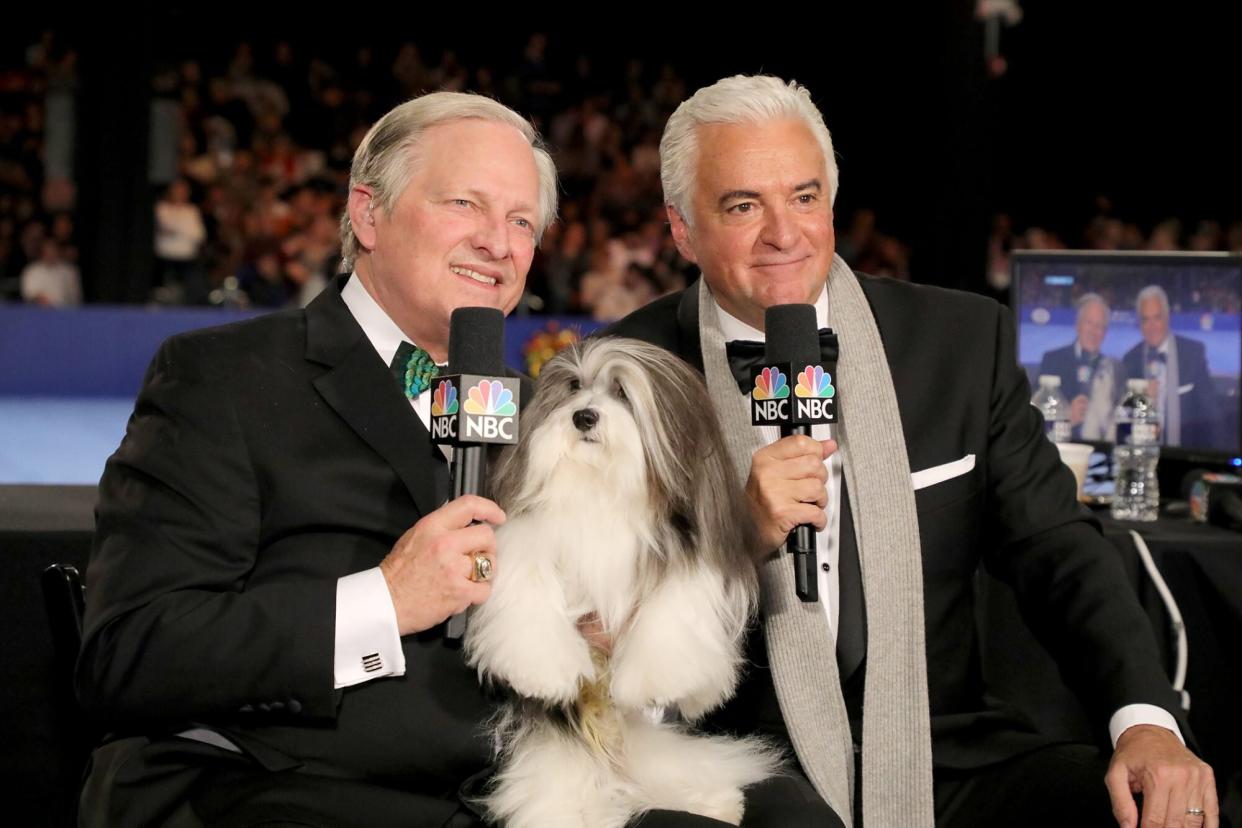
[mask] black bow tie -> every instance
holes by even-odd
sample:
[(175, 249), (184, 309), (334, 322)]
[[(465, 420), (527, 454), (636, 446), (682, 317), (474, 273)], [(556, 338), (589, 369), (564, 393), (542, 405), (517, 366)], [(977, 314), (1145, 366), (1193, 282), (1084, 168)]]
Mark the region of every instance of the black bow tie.
[[(766, 343), (743, 340), (735, 340), (726, 343), (726, 353), (730, 368), (742, 392), (749, 393), (754, 386), (753, 373), (754, 369), (765, 364)], [(835, 364), (839, 355), (837, 335), (830, 329), (826, 328), (818, 331), (820, 350), (820, 364)]]

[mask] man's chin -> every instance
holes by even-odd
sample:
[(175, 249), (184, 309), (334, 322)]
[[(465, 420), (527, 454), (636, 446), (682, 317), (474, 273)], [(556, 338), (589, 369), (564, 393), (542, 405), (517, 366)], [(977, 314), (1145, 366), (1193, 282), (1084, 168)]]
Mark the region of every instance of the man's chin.
[(801, 280), (799, 284), (791, 284), (787, 286), (774, 286), (770, 289), (763, 292), (760, 298), (761, 306), (765, 308), (787, 304), (813, 304), (819, 296), (824, 284), (822, 277), (817, 280)]
[(509, 315), (518, 303), (520, 296), (512, 296), (502, 293), (494, 288), (480, 290), (468, 290), (460, 292), (455, 303), (455, 307), (479, 307), (500, 309), (505, 316)]

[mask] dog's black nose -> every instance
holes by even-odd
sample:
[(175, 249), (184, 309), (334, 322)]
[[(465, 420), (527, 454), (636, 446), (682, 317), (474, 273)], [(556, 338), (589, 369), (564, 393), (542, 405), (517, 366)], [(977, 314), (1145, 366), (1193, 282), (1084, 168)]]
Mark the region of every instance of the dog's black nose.
[(579, 431), (586, 432), (593, 428), (597, 423), (599, 419), (599, 414), (595, 409), (589, 408), (585, 408), (574, 412), (572, 416), (573, 423)]

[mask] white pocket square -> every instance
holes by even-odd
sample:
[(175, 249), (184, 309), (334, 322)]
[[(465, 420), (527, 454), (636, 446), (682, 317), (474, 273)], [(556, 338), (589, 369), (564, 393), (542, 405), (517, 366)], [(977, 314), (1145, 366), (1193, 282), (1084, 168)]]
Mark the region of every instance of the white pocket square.
[(1178, 394), (1180, 395), (1188, 393), (1195, 388), (1194, 382), (1189, 384), (1181, 385), (1178, 388)]
[(975, 467), (975, 454), (968, 454), (961, 459), (921, 470), (910, 475), (914, 491), (966, 474)]

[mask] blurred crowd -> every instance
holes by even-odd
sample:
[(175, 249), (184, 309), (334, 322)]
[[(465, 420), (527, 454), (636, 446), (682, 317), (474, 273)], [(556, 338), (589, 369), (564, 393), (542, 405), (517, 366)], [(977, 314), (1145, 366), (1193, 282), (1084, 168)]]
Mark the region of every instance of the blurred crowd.
[[(1162, 284), (1168, 294), (1169, 308), (1172, 313), (1216, 314), (1242, 314), (1242, 299), (1239, 295), (1236, 276), (1215, 269), (1199, 268), (1188, 268)], [(1112, 311), (1134, 312), (1139, 292), (1148, 285), (1136, 280), (1130, 279), (1077, 281), (1073, 284), (1050, 285), (1039, 279), (1023, 279), (1019, 287), (1017, 305), (1026, 308), (1071, 308), (1086, 294), (1096, 294)]]
[[(562, 189), (560, 220), (548, 230), (529, 277), (525, 311), (589, 315), (601, 321), (615, 319), (665, 293), (683, 287), (696, 271), (678, 255), (667, 230), (659, 181), (659, 138), (666, 118), (689, 91), (673, 64), (652, 65), (636, 57), (602, 73), (585, 54), (553, 69), (548, 60), (548, 37), (536, 33), (502, 65), (467, 65), (452, 49), (424, 50), (410, 41), (391, 48), (361, 47), (340, 57), (301, 52), (290, 41), (239, 43), (224, 55), (190, 54), (158, 67), (152, 80), (153, 176), (156, 180), (153, 301), (168, 304), (220, 304), (268, 307), (307, 303), (335, 273), (340, 261), (337, 225), (347, 187), (349, 158), (371, 122), (395, 103), (429, 90), (469, 90), (491, 95), (532, 117), (555, 153)], [(56, 47), (50, 34), (29, 51), (25, 65), (11, 70), (2, 93), (0, 242), (0, 294), (58, 305), (80, 302), (72, 212), (52, 209), (43, 198), (43, 110)], [(879, 230), (874, 212), (862, 209), (847, 217), (839, 243), (842, 254), (867, 271), (908, 279), (908, 246)], [(42, 289), (46, 276), (23, 277), (28, 268), (57, 268), (65, 289)], [(57, 238), (57, 252), (42, 253), (44, 239)]]
[[(694, 278), (694, 268), (679, 257), (668, 232), (660, 197), (658, 141), (666, 118), (690, 90), (674, 63), (654, 64), (635, 57), (602, 72), (586, 54), (551, 64), (548, 37), (534, 33), (517, 53), (473, 66), (449, 48), (428, 49), (413, 42), (340, 51), (304, 50), (287, 40), (241, 42), (218, 53), (191, 51), (157, 65), (152, 78), (151, 174), (154, 196), (153, 303), (272, 307), (306, 303), (333, 277), (339, 265), (338, 222), (347, 188), (349, 158), (372, 120), (400, 101), (430, 90), (469, 90), (491, 95), (533, 118), (552, 148), (562, 180), (561, 218), (547, 233), (530, 274), (523, 310), (613, 320)], [(75, 53), (48, 33), (27, 49), (20, 64), (0, 70), (0, 297), (57, 305), (83, 301), (73, 209), (72, 147), (64, 148), (66, 105), (71, 126), (77, 62)], [(1006, 215), (995, 217), (987, 281), (1000, 291), (1008, 279), (1008, 252), (1015, 249), (1053, 249), (1070, 245), (1107, 249), (1242, 249), (1242, 222), (1225, 229), (1210, 220), (1188, 229), (1170, 218), (1147, 231), (1103, 213), (1074, 240), (1034, 227), (1018, 232)], [(911, 251), (905, 242), (882, 231), (875, 212), (861, 207), (837, 217), (839, 253), (861, 271), (908, 280)]]
[(70, 305), (82, 302), (81, 282), (78, 271), (78, 246), (73, 209), (76, 195), (72, 175), (72, 113), (77, 74), (77, 53), (57, 44), (50, 32), (27, 47), (14, 65), (0, 65), (0, 301), (15, 298), (46, 305)]

